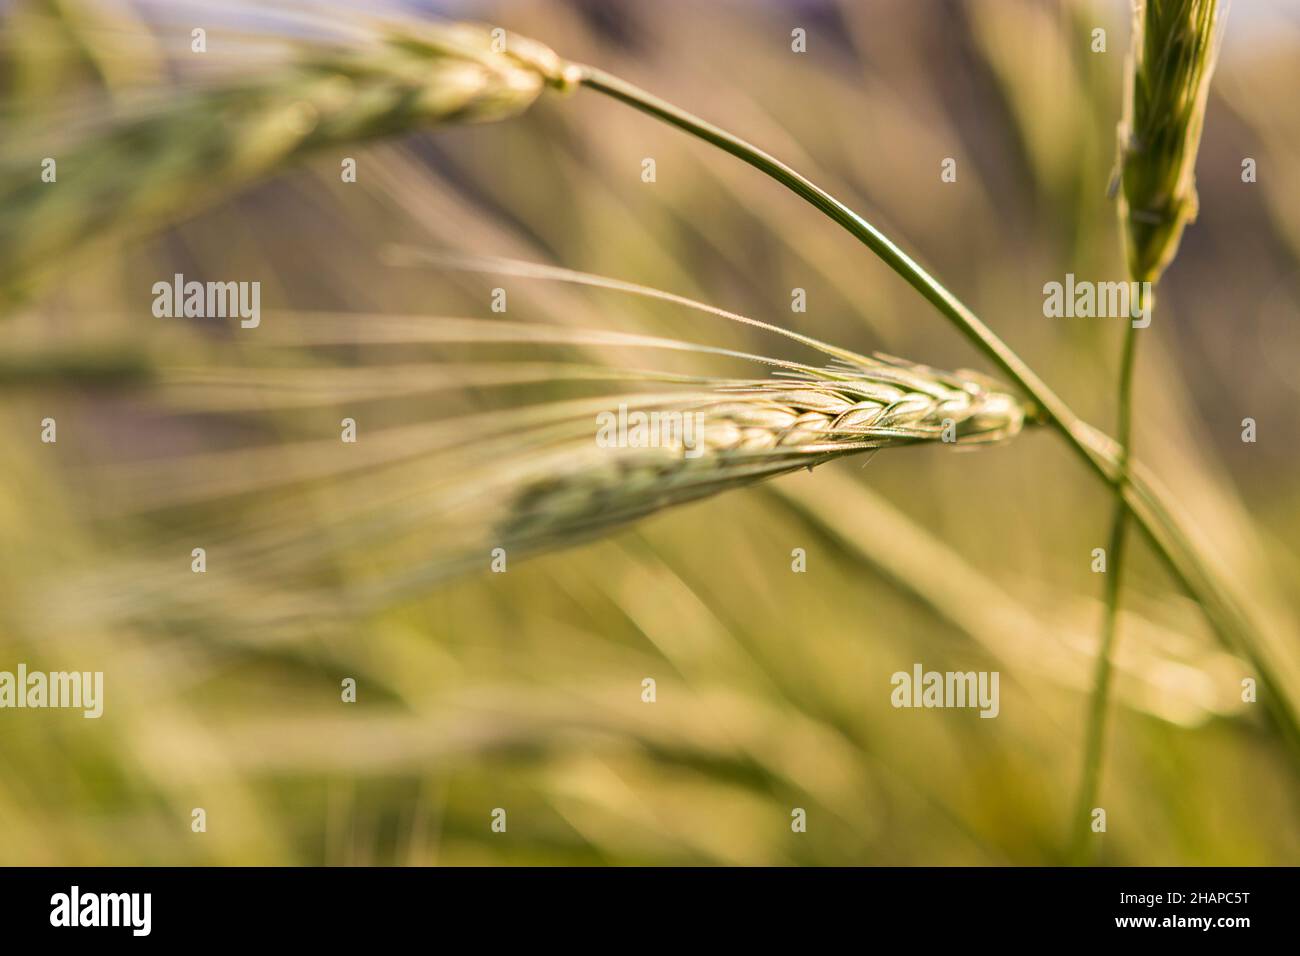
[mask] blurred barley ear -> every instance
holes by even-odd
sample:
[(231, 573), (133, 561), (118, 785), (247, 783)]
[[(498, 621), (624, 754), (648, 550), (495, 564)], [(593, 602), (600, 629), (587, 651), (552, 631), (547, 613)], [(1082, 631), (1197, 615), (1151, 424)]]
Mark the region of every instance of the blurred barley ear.
[(1223, 13), (1217, 0), (1140, 0), (1134, 4), (1134, 34), (1125, 117), (1121, 125), (1118, 166), (1120, 213), (1125, 230), (1131, 279), (1155, 283), (1176, 254), (1185, 226), (1197, 216), (1194, 167), (1202, 131), (1208, 93)]
[[(184, 83), (163, 94), (124, 96), (126, 105), (111, 105), (91, 95), (58, 130), (36, 121), (0, 145), (0, 283), (0, 289), (27, 278), (93, 238), (142, 233), (193, 213), (240, 187), (322, 149), (403, 133), (438, 124), (487, 122), (512, 117), (528, 109), (546, 87), (571, 90), (578, 80), (573, 69), (542, 43), (469, 24), (440, 24), (359, 18), (347, 43), (301, 42), (288, 63), (253, 78), (244, 75)], [(57, 158), (57, 183), (41, 182), (41, 160), (46, 156)], [(99, 109), (111, 111), (107, 121), (96, 117)]]

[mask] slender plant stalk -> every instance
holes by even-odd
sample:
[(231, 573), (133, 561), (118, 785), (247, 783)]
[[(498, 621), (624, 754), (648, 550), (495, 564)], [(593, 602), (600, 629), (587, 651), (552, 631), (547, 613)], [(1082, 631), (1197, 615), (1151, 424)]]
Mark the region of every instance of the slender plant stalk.
[(712, 144), (756, 168), (806, 200), (864, 244), (928, 300), (1038, 406), (1033, 412), (1058, 430), (1078, 456), (1102, 481), (1114, 488), (1180, 586), (1196, 600), (1220, 640), (1230, 650), (1247, 658), (1268, 690), (1264, 695), (1267, 708), (1287, 741), (1300, 756), (1300, 722), (1272, 668), (1257, 649), (1256, 632), (1236, 600), (1228, 592), (1146, 473), (1123, 459), (1116, 441), (1082, 421), (1058, 395), (1004, 342), (961, 301), (863, 217), (781, 161), (744, 140), (597, 67), (578, 66), (580, 85), (611, 97)]
[[(1128, 465), (1133, 450), (1131, 434), (1133, 373), (1136, 361), (1137, 330), (1130, 322), (1125, 329), (1120, 365), (1117, 434), (1120, 479), (1116, 486), (1116, 498), (1107, 550), (1107, 572), (1105, 580), (1105, 607), (1100, 645), (1095, 664), (1093, 692), (1091, 696), (1080, 790), (1071, 846), (1074, 860), (1081, 863), (1088, 861), (1090, 844), (1088, 840), (1090, 816), (1100, 791), (1102, 760), (1105, 742), (1109, 699), (1113, 670), (1113, 650), (1115, 645), (1129, 511), (1123, 496), (1128, 484)], [(1142, 302), (1148, 310), (1154, 306), (1149, 291), (1144, 291)]]

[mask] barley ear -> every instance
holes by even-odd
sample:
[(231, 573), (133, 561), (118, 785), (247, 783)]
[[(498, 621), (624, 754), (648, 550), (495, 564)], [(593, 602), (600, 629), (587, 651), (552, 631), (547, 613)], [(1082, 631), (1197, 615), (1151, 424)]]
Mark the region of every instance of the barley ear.
[[(145, 233), (187, 215), (316, 152), (447, 123), (476, 123), (505, 119), (526, 111), (547, 87), (567, 92), (578, 84), (577, 70), (541, 43), (469, 24), (434, 24), (361, 18), (352, 43), (307, 45), (282, 67), (261, 74), (185, 84), (159, 101), (134, 102), (100, 122), (86, 106), (71, 138), (49, 129), (0, 144), (0, 250), (0, 287), (63, 263), (62, 254), (82, 248), (91, 239)], [(54, 190), (32, 175), (51, 138), (60, 141), (60, 185)]]
[(1157, 281), (1177, 251), (1184, 227), (1197, 216), (1194, 166), (1200, 140), (1222, 13), (1218, 0), (1135, 0), (1133, 42), (1125, 118), (1120, 127), (1119, 160), (1120, 216), (1125, 228), (1130, 276), (1136, 281)]

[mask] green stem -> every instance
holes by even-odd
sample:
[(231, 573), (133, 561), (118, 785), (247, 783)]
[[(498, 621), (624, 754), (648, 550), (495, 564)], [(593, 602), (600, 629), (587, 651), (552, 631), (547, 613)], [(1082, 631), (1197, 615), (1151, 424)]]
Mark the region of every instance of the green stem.
[(771, 177), (822, 211), (875, 253), (934, 306), (1037, 404), (1039, 418), (1056, 428), (1079, 457), (1102, 481), (1114, 488), (1178, 583), (1197, 601), (1223, 644), (1250, 661), (1267, 691), (1262, 695), (1275, 722), (1300, 756), (1300, 720), (1267, 661), (1256, 650), (1256, 631), (1194, 544), (1187, 530), (1136, 463), (1127, 470), (1115, 441), (1083, 422), (1048, 385), (963, 303), (866, 220), (799, 173), (753, 145), (617, 77), (590, 66), (577, 66), (582, 86), (611, 97), (713, 144)]
[[(1077, 863), (1087, 862), (1094, 855), (1090, 852), (1095, 843), (1089, 840), (1091, 814), (1099, 796), (1117, 627), (1129, 510), (1124, 500), (1124, 492), (1128, 484), (1128, 462), (1132, 455), (1131, 423), (1133, 373), (1136, 361), (1137, 330), (1130, 321), (1125, 329), (1119, 374), (1117, 439), (1120, 479), (1116, 486), (1116, 501), (1106, 553), (1105, 606), (1100, 644), (1094, 670), (1094, 689), (1091, 698), (1074, 834), (1072, 855)], [(1149, 315), (1152, 305), (1148, 286), (1143, 285), (1143, 314)]]

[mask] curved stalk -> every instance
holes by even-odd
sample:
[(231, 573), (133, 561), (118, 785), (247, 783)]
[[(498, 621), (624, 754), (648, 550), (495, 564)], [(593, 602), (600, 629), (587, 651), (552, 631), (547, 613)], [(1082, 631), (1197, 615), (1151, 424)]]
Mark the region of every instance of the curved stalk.
[(1125, 462), (1117, 442), (1081, 420), (1021, 358), (951, 292), (860, 215), (781, 161), (746, 141), (619, 78), (593, 67), (577, 64), (580, 85), (613, 98), (714, 145), (763, 172), (823, 212), (871, 250), (919, 292), (1038, 406), (1039, 419), (1055, 428), (1095, 475), (1114, 489), (1178, 583), (1198, 604), (1225, 647), (1249, 660), (1268, 691), (1262, 696), (1276, 724), (1300, 756), (1300, 719), (1269, 665), (1256, 648), (1255, 629), (1198, 549), (1151, 478), (1136, 463)]

